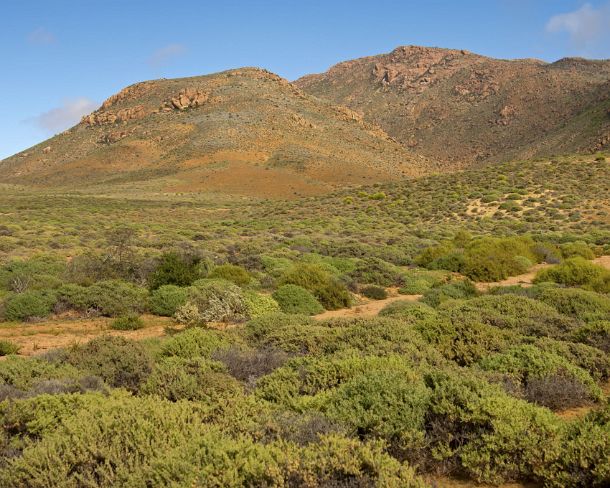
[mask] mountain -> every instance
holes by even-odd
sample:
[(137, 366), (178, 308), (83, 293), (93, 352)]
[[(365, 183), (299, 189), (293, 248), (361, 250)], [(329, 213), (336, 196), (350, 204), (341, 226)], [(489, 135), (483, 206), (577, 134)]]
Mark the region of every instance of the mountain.
[(553, 155), (559, 153), (592, 152), (610, 147), (610, 61), (592, 61), (574, 58), (566, 58), (550, 64), (537, 60), (497, 60), (460, 50), (404, 46), (382, 55), (367, 57), (341, 63), (320, 74), (305, 76), (294, 83), (305, 92), (346, 106), (363, 115), (364, 120), (378, 125), (392, 137), (422, 155), (450, 166), (461, 167), (475, 163)]
[(175, 192), (207, 191), (266, 197), (288, 197), (323, 193), (349, 185), (387, 181), (422, 174), (431, 164), (391, 139), (382, 129), (364, 121), (355, 112), (307, 94), (275, 74), (256, 68), (244, 68), (206, 76), (178, 79), (164, 79), (134, 84), (106, 100), (100, 108), (84, 118), (78, 125), (36, 146), (0, 162), (0, 182), (66, 188), (137, 186)]

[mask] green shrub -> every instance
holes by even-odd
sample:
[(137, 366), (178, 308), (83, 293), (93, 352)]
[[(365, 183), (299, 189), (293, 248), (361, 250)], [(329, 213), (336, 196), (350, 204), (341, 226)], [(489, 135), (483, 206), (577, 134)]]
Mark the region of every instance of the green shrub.
[(561, 313), (578, 319), (586, 322), (600, 320), (610, 320), (610, 297), (590, 291), (580, 289), (548, 287), (537, 287), (533, 293), (536, 299), (552, 306)]
[[(532, 341), (531, 338), (524, 338), (524, 343), (532, 344), (542, 350), (562, 357), (574, 365), (586, 370), (593, 377), (598, 381), (603, 381), (610, 377), (610, 357), (601, 350), (586, 344), (564, 340), (558, 340), (546, 337), (542, 337)], [(571, 336), (566, 339), (572, 339)]]
[(351, 303), (351, 296), (345, 287), (329, 274), (317, 266), (308, 264), (298, 264), (284, 275), (280, 283), (281, 285), (290, 284), (300, 286), (310, 291), (322, 305), (328, 310), (332, 310), (349, 307)]
[(162, 342), (160, 354), (165, 357), (176, 356), (185, 359), (197, 358), (198, 357), (210, 358), (215, 351), (228, 348), (229, 343), (226, 337), (219, 332), (200, 328), (193, 328), (179, 333), (168, 339)]
[(230, 264), (226, 264), (214, 267), (208, 277), (212, 279), (223, 279), (231, 282), (239, 286), (244, 286), (250, 283), (251, 277), (249, 273), (242, 267)]
[(276, 313), (280, 311), (280, 308), (278, 304), (272, 296), (262, 294), (251, 291), (246, 291), (244, 294), (244, 299), (248, 317), (253, 318), (268, 314)]
[(199, 266), (200, 259), (182, 256), (174, 252), (170, 252), (162, 255), (159, 259), (156, 268), (148, 277), (148, 285), (151, 291), (165, 285), (173, 285), (182, 287), (191, 285), (193, 282), (202, 277)]
[(109, 336), (101, 336), (85, 344), (73, 347), (68, 353), (66, 361), (79, 369), (100, 377), (109, 385), (117, 388), (121, 387), (133, 391), (137, 391), (140, 385), (150, 373), (152, 366), (152, 359), (146, 349), (138, 343), (121, 337)]
[(524, 345), (512, 348), (503, 353), (496, 354), (483, 358), (479, 363), (480, 367), (487, 371), (493, 371), (507, 375), (509, 379), (513, 380), (527, 390), (531, 381), (544, 379), (548, 377), (559, 386), (565, 384), (558, 381), (558, 377), (568, 378), (573, 383), (579, 384), (581, 389), (576, 392), (584, 397), (566, 398), (559, 405), (546, 403), (545, 398), (532, 397), (531, 400), (549, 407), (574, 406), (589, 401), (596, 401), (602, 398), (602, 392), (591, 377), (588, 372), (572, 364), (564, 358), (552, 353), (545, 352), (534, 346)]
[(473, 283), (468, 280), (463, 280), (445, 284), (431, 289), (425, 292), (421, 300), (425, 304), (429, 305), (433, 307), (437, 307), (442, 303), (449, 300), (468, 298), (476, 296), (478, 293)]
[(0, 356), (6, 356), (10, 355), (17, 354), (21, 348), (20, 346), (10, 341), (4, 340), (0, 340)]
[(535, 283), (552, 282), (570, 286), (577, 286), (602, 293), (610, 293), (610, 271), (602, 267), (592, 263), (580, 257), (568, 258), (561, 264), (540, 270), (537, 274), (534, 280)]
[(51, 380), (70, 379), (75, 380), (83, 376), (81, 373), (71, 365), (59, 362), (51, 362), (37, 357), (27, 358), (16, 356), (10, 356), (0, 362), (0, 384), (10, 386), (23, 391), (28, 391), (34, 388), (39, 383)]
[(48, 291), (29, 291), (9, 296), (4, 303), (4, 316), (7, 321), (23, 321), (38, 318), (45, 318), (51, 313), (56, 302), (57, 298), (55, 292)]
[(140, 313), (146, 310), (148, 298), (148, 291), (131, 283), (119, 280), (111, 280), (96, 283), (87, 287), (76, 285), (64, 285), (58, 291), (59, 302), (64, 307), (87, 313), (94, 313), (106, 316), (115, 317), (132, 313)]
[(569, 258), (579, 256), (585, 259), (590, 260), (595, 259), (595, 254), (586, 242), (582, 241), (576, 241), (559, 245), (561, 253), (564, 258)]
[(575, 330), (573, 334), (573, 340), (599, 349), (610, 355), (610, 321), (607, 320), (603, 321), (592, 322), (582, 326)]
[(347, 274), (347, 278), (357, 283), (376, 285), (386, 287), (402, 283), (401, 282), (402, 271), (397, 266), (390, 264), (378, 258), (373, 257), (369, 257), (358, 261), (355, 268)]
[(371, 286), (367, 286), (360, 290), (360, 293), (367, 298), (375, 300), (380, 300), (387, 299), (388, 295), (385, 289), (381, 287), (373, 285), (369, 285)]
[(149, 307), (151, 312), (156, 315), (170, 317), (174, 315), (179, 308), (185, 304), (188, 298), (188, 289), (172, 285), (163, 285), (153, 291), (150, 296), (149, 301)]
[(415, 295), (422, 294), (431, 288), (441, 285), (447, 281), (448, 274), (442, 271), (433, 271), (422, 269), (409, 269), (408, 271), (404, 272), (401, 279), (402, 283), (398, 293), (402, 294)]
[(272, 295), (278, 304), (282, 312), (289, 314), (315, 315), (324, 311), (324, 309), (313, 295), (306, 289), (296, 285), (288, 284), (279, 287)]
[(134, 314), (124, 315), (126, 316), (119, 317), (112, 321), (110, 328), (116, 330), (136, 330), (140, 329), (144, 327), (144, 323), (139, 316)]
[(378, 315), (381, 317), (386, 317), (404, 320), (411, 322), (423, 321), (429, 319), (435, 319), (438, 315), (437, 311), (430, 306), (420, 302), (415, 302), (407, 300), (398, 300), (390, 303), (381, 310)]
[(167, 357), (156, 364), (146, 382), (142, 385), (141, 393), (160, 396), (171, 401), (185, 400), (204, 401), (211, 405), (218, 403), (223, 400), (237, 395), (242, 391), (238, 382), (226, 373), (222, 363), (201, 358), (186, 359), (178, 357)]
[(10, 261), (0, 266), (0, 288), (19, 293), (26, 291), (41, 290), (59, 287), (61, 283), (60, 279), (66, 267), (66, 261), (55, 256), (42, 256), (35, 256), (27, 260), (16, 260)]

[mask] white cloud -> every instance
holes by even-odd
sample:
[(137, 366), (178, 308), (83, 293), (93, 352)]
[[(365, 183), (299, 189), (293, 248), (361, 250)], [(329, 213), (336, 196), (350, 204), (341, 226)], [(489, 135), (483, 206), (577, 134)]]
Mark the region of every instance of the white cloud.
[(567, 33), (572, 44), (576, 47), (581, 49), (592, 46), (604, 38), (607, 34), (607, 30), (610, 29), (610, 2), (597, 8), (593, 7), (590, 3), (585, 3), (582, 7), (575, 11), (556, 15), (550, 18), (546, 25), (547, 32), (552, 33), (559, 33), (563, 32)]
[(56, 134), (74, 125), (79, 122), (82, 116), (90, 113), (98, 107), (97, 103), (85, 97), (79, 97), (81, 98), (69, 99), (64, 100), (60, 106), (52, 109), (28, 120), (30, 122), (50, 134)]
[(46, 45), (53, 44), (57, 42), (57, 38), (53, 33), (41, 27), (33, 31), (28, 34), (27, 39), (29, 43), (37, 45)]
[(178, 57), (182, 55), (186, 52), (186, 48), (183, 44), (173, 43), (156, 50), (148, 60), (148, 64), (153, 67), (157, 68), (167, 64), (169, 62)]

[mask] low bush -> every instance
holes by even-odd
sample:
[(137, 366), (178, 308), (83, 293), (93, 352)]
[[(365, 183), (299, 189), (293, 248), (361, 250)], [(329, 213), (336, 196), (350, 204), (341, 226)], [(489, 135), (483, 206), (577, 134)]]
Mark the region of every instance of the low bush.
[(144, 327), (144, 323), (139, 316), (134, 314), (130, 314), (114, 319), (111, 323), (110, 327), (114, 330), (121, 330), (125, 331), (130, 330), (136, 330), (140, 329)]
[(292, 284), (303, 287), (311, 292), (322, 305), (328, 310), (332, 310), (349, 307), (351, 303), (351, 297), (347, 289), (337, 280), (318, 266), (307, 264), (298, 264), (284, 275), (280, 282), (280, 285)]
[(221, 279), (229, 281), (239, 286), (244, 286), (250, 283), (251, 277), (247, 270), (239, 266), (231, 264), (226, 264), (214, 267), (208, 276), (208, 278), (215, 279)]
[(586, 242), (582, 241), (575, 241), (562, 244), (559, 247), (563, 258), (570, 258), (578, 256), (588, 260), (591, 260), (595, 258), (595, 254)]
[(5, 300), (4, 307), (4, 318), (9, 321), (22, 321), (47, 317), (52, 311), (57, 300), (57, 296), (54, 292), (46, 290), (47, 291), (28, 291), (21, 293), (11, 295)]
[(538, 286), (533, 290), (533, 294), (536, 299), (552, 306), (561, 313), (578, 319), (586, 322), (602, 320), (610, 320), (610, 297), (590, 291), (574, 288), (563, 288), (544, 286)]
[(64, 285), (58, 291), (59, 303), (62, 308), (73, 309), (85, 313), (99, 314), (105, 316), (115, 317), (132, 313), (140, 313), (146, 310), (148, 298), (148, 291), (131, 283), (119, 280), (110, 280), (96, 283), (90, 286), (85, 287), (78, 285)]
[(248, 318), (253, 318), (268, 314), (276, 313), (280, 311), (280, 307), (276, 301), (272, 296), (262, 294), (251, 291), (246, 291), (244, 294), (244, 300)]
[(240, 385), (230, 376), (226, 372), (224, 367), (221, 363), (201, 358), (186, 359), (177, 357), (170, 357), (163, 359), (155, 365), (147, 379), (141, 388), (141, 393), (160, 396), (171, 401), (185, 400), (200, 401), (212, 405), (241, 393)]
[(211, 356), (216, 360), (224, 364), (230, 374), (237, 379), (244, 382), (252, 383), (259, 378), (270, 373), (281, 366), (291, 357), (286, 352), (266, 349), (260, 350), (239, 348), (234, 346), (227, 349), (217, 351)]
[(170, 338), (163, 341), (161, 345), (160, 355), (164, 357), (174, 356), (186, 359), (201, 357), (210, 359), (214, 352), (228, 348), (230, 344), (226, 337), (219, 332), (200, 328), (192, 328), (177, 334)]
[(433, 308), (425, 303), (406, 300), (397, 300), (386, 305), (378, 314), (381, 317), (385, 317), (394, 318), (407, 321), (413, 323), (430, 319), (434, 319), (438, 316), (438, 312)]
[(568, 258), (560, 264), (540, 270), (537, 274), (534, 280), (535, 283), (552, 282), (568, 286), (576, 286), (601, 293), (610, 293), (610, 271), (580, 257)]
[(159, 258), (155, 268), (148, 277), (148, 285), (151, 291), (165, 285), (173, 285), (182, 287), (191, 285), (195, 280), (203, 278), (199, 267), (200, 259), (195, 256), (182, 256), (175, 252), (169, 252), (164, 254)]
[(0, 356), (9, 356), (7, 355), (17, 354), (21, 348), (20, 346), (10, 341), (4, 340), (0, 340)]
[(442, 271), (434, 271), (422, 269), (411, 269), (404, 272), (402, 276), (402, 283), (399, 289), (399, 294), (415, 295), (423, 294), (431, 288), (441, 285), (446, 282), (448, 278), (448, 274)]
[(376, 285), (384, 287), (395, 285), (400, 285), (402, 281), (402, 273), (401, 269), (394, 265), (386, 262), (378, 258), (372, 257), (368, 257), (358, 261), (355, 268), (346, 275), (348, 279), (357, 283), (362, 284)]
[(309, 291), (302, 287), (297, 285), (287, 284), (279, 287), (272, 295), (278, 304), (282, 312), (289, 314), (315, 315), (324, 311), (324, 309), (318, 301)]
[(66, 359), (67, 363), (79, 369), (100, 377), (109, 385), (116, 388), (125, 388), (131, 391), (137, 391), (140, 385), (150, 373), (152, 368), (152, 358), (143, 346), (136, 342), (121, 337), (109, 336), (101, 336), (85, 344), (73, 347), (68, 353)]
[(449, 300), (469, 298), (479, 295), (473, 283), (468, 280), (463, 281), (457, 281), (432, 288), (424, 293), (421, 299), (422, 302), (433, 307), (437, 307), (442, 303)]
[(610, 355), (610, 321), (606, 320), (607, 321), (599, 321), (590, 323), (582, 326), (575, 330), (572, 336), (573, 340), (599, 349)]
[(248, 316), (247, 306), (241, 289), (235, 285), (224, 280), (201, 280), (196, 282), (189, 289), (189, 295), (186, 304), (178, 309), (175, 315), (176, 321), (189, 325), (197, 325), (209, 322), (240, 322), (246, 320)]
[(188, 290), (185, 288), (172, 285), (163, 285), (153, 291), (150, 296), (149, 301), (149, 307), (151, 312), (156, 315), (170, 317), (174, 315), (178, 309), (185, 304), (188, 298)]
[(364, 287), (360, 291), (360, 293), (367, 298), (375, 300), (380, 300), (387, 299), (388, 295), (385, 289), (381, 287), (373, 285)]

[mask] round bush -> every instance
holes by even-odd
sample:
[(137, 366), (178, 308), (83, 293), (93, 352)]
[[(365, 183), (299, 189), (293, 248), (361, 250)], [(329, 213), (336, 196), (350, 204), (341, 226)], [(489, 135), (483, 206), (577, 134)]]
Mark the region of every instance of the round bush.
[(436, 318), (438, 314), (436, 310), (428, 305), (420, 302), (415, 302), (407, 300), (398, 300), (388, 304), (379, 312), (379, 316), (401, 319), (405, 319), (412, 322)]
[(110, 327), (115, 330), (136, 330), (140, 329), (144, 327), (144, 323), (139, 316), (134, 314), (123, 316), (116, 319), (112, 322)]
[(360, 291), (362, 295), (370, 299), (376, 300), (380, 300), (387, 299), (388, 295), (385, 289), (378, 286), (373, 285), (362, 288)]
[(248, 316), (247, 307), (241, 289), (232, 283), (224, 280), (198, 280), (189, 289), (189, 295), (186, 304), (179, 308), (174, 316), (178, 322), (190, 325), (204, 324), (208, 322), (240, 322), (246, 320)]
[(56, 297), (55, 293), (48, 291), (31, 291), (10, 296), (4, 303), (4, 315), (6, 320), (11, 321), (21, 321), (36, 318), (43, 318), (48, 316), (51, 312), (56, 301)]
[(333, 277), (316, 265), (304, 264), (299, 264), (285, 274), (280, 284), (291, 284), (300, 286), (310, 291), (323, 306), (328, 310), (334, 310), (351, 306), (351, 297), (347, 289)]
[(156, 315), (171, 317), (176, 313), (177, 309), (184, 305), (188, 298), (188, 290), (185, 288), (172, 285), (163, 285), (152, 292), (149, 301), (149, 307), (151, 312)]
[(534, 283), (553, 282), (569, 286), (577, 286), (602, 293), (610, 293), (610, 271), (580, 257), (566, 259), (563, 263), (539, 271), (534, 279)]
[(280, 307), (276, 301), (272, 296), (262, 294), (251, 291), (244, 292), (244, 299), (246, 306), (248, 317), (253, 318), (272, 313), (276, 313), (280, 311)]
[(223, 279), (231, 282), (239, 286), (244, 286), (250, 283), (251, 277), (249, 273), (242, 267), (231, 264), (223, 264), (212, 269), (211, 273), (208, 276), (208, 278), (215, 279)]
[(272, 295), (278, 304), (282, 312), (289, 314), (316, 315), (324, 311), (324, 308), (310, 292), (300, 286), (290, 284), (280, 286)]

